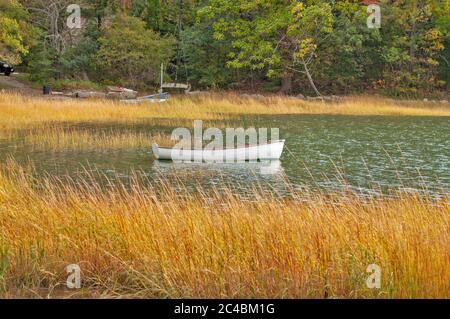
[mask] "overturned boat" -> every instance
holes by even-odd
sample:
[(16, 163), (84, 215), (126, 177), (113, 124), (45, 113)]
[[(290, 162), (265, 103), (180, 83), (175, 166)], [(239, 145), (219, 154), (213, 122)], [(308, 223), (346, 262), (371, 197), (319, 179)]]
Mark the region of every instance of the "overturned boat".
[(232, 162), (241, 161), (276, 160), (280, 159), (284, 148), (285, 140), (276, 140), (266, 144), (252, 145), (234, 148), (212, 149), (205, 148), (201, 149), (186, 149), (174, 147), (173, 148), (161, 147), (156, 144), (152, 144), (152, 150), (155, 157), (159, 160), (185, 161), (202, 162)]

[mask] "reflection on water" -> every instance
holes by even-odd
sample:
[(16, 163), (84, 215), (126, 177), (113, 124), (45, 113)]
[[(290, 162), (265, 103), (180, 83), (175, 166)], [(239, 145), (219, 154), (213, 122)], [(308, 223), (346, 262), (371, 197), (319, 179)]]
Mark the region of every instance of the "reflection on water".
[(225, 187), (243, 195), (251, 193), (256, 189), (260, 191), (282, 191), (287, 194), (287, 182), (283, 167), (280, 160), (273, 161), (234, 163), (177, 163), (169, 161), (164, 161), (154, 160), (152, 170), (149, 176), (157, 176), (165, 180), (174, 178), (185, 187), (189, 189), (195, 180), (195, 186), (200, 185), (205, 190), (213, 188), (218, 189)]
[[(319, 189), (323, 191), (345, 189), (371, 194), (378, 194), (393, 188), (400, 188), (412, 191), (418, 190), (433, 193), (447, 193), (450, 185), (450, 123), (447, 117), (414, 117), (302, 115), (286, 115), (288, 116), (252, 117), (245, 117), (235, 126), (279, 127), (281, 138), (286, 139), (286, 148), (280, 161), (267, 163), (214, 164), (200, 163), (192, 163), (184, 164), (153, 160), (149, 141), (148, 148), (138, 149), (104, 150), (98, 149), (81, 151), (66, 149), (56, 151), (48, 150), (39, 150), (18, 140), (0, 140), (0, 160), (4, 161), (10, 156), (20, 163), (25, 164), (31, 161), (39, 172), (48, 172), (54, 175), (75, 175), (84, 170), (99, 171), (107, 175), (125, 180), (132, 172), (137, 170), (151, 181), (175, 177), (189, 187), (195, 187), (199, 184), (206, 187), (226, 185), (244, 192), (250, 192), (255, 188), (266, 188), (281, 193), (286, 193), (288, 183), (290, 189), (301, 190), (308, 188)], [(159, 132), (160, 128), (143, 125), (135, 126), (129, 127), (115, 127), (115, 129), (134, 130), (147, 133)], [(102, 129), (102, 125), (80, 125), (80, 129)], [(105, 126), (106, 131), (111, 130), (111, 126)]]
[(190, 175), (199, 176), (211, 174), (215, 175), (217, 174), (221, 174), (225, 176), (231, 176), (233, 175), (237, 177), (242, 176), (246, 177), (253, 176), (258, 177), (271, 176), (269, 177), (283, 176), (284, 171), (280, 160), (269, 161), (236, 163), (196, 163), (192, 162), (182, 163), (177, 163), (169, 161), (165, 161), (155, 160), (153, 163), (153, 169), (161, 174), (165, 174)]

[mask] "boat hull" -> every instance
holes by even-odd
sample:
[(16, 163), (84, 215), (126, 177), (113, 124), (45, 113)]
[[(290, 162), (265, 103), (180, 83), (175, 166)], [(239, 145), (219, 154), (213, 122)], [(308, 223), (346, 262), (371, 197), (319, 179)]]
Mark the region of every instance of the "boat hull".
[(161, 160), (183, 161), (206, 162), (239, 162), (246, 161), (269, 160), (277, 160), (281, 157), (285, 142), (283, 139), (266, 144), (229, 149), (189, 149), (167, 148), (160, 148), (157, 144), (153, 144), (152, 149), (155, 158)]

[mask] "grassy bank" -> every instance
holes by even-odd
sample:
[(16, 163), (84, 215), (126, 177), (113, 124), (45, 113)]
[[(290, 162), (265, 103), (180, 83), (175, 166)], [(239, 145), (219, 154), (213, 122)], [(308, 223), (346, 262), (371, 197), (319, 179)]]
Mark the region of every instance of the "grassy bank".
[[(48, 178), (37, 181), (14, 163), (1, 165), (0, 175), (0, 297), (59, 297), (82, 296), (101, 297), (274, 297), (279, 298), (302, 297), (322, 298), (337, 297), (349, 298), (364, 297), (410, 298), (415, 297), (450, 297), (450, 237), (448, 200), (437, 201), (411, 195), (403, 195), (395, 199), (362, 200), (349, 195), (331, 196), (304, 193), (292, 199), (282, 199), (266, 194), (255, 202), (240, 200), (226, 191), (207, 190), (177, 199), (173, 189), (164, 182), (155, 188), (144, 186), (136, 178), (128, 189), (119, 187), (106, 191), (90, 180), (78, 183)], [(82, 270), (82, 290), (68, 291), (65, 287), (66, 265), (78, 263)], [(367, 266), (374, 263), (382, 268), (382, 289), (369, 290), (366, 286)]]

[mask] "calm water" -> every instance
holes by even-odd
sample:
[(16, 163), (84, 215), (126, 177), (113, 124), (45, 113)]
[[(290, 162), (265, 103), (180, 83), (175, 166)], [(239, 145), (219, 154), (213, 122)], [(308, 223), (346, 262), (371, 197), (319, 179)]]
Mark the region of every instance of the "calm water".
[[(83, 151), (38, 151), (31, 147), (12, 141), (0, 141), (0, 160), (4, 161), (7, 157), (12, 156), (20, 163), (33, 162), (38, 172), (47, 172), (58, 175), (75, 175), (84, 169), (100, 171), (114, 178), (126, 179), (132, 170), (139, 170), (150, 180), (156, 180), (161, 176), (175, 176), (188, 186), (193, 187), (199, 183), (205, 187), (228, 184), (244, 192), (248, 192), (255, 187), (269, 188), (282, 194), (287, 193), (286, 180), (294, 189), (313, 188), (333, 191), (346, 187), (358, 192), (377, 194), (392, 189), (400, 188), (413, 191), (418, 190), (438, 194), (447, 193), (450, 188), (450, 119), (443, 117), (400, 117), (372, 116), (368, 117), (317, 115), (288, 115), (290, 116), (248, 117), (236, 126), (278, 127), (282, 138), (286, 138), (286, 148), (280, 162), (266, 163), (220, 164), (176, 164), (169, 162), (160, 162), (152, 159), (150, 148), (142, 149)], [(170, 133), (172, 128), (154, 128), (143, 125), (131, 129), (150, 132), (160, 130)], [(83, 125), (81, 129), (91, 129), (90, 125)], [(111, 126), (100, 128), (109, 130)]]

